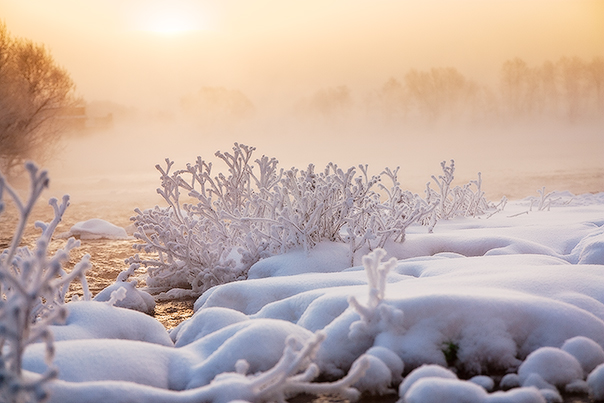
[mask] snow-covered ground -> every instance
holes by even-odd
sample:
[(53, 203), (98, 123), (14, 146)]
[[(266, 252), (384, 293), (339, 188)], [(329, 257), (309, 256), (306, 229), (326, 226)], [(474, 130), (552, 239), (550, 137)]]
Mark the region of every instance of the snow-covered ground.
[[(50, 402), (179, 402), (278, 401), (303, 392), (318, 393), (337, 391), (352, 399), (360, 392), (379, 394), (398, 394), (401, 402), (558, 402), (560, 392), (589, 394), (604, 402), (604, 193), (575, 196), (563, 192), (553, 197), (551, 207), (538, 210), (538, 201), (522, 200), (508, 203), (504, 210), (491, 215), (439, 221), (432, 234), (420, 225), (408, 227), (405, 243), (389, 245), (364, 257), (362, 266), (349, 267), (348, 246), (324, 242), (308, 253), (299, 250), (259, 261), (249, 270), (249, 279), (213, 287), (196, 300), (195, 315), (169, 333), (150, 316), (96, 301), (67, 303), (70, 314), (65, 325), (53, 326), (56, 341), (54, 363), (59, 371), (58, 380), (50, 382)], [(30, 346), (24, 356), (24, 370), (41, 373), (46, 370), (44, 344)], [(129, 293), (140, 292), (129, 286)]]

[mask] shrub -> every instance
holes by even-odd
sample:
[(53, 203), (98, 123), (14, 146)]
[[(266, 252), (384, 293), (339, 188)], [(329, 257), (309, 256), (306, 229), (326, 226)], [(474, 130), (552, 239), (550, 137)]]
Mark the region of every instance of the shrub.
[[(214, 285), (245, 278), (249, 267), (261, 258), (299, 248), (309, 250), (322, 241), (350, 243), (352, 260), (355, 252), (366, 246), (370, 250), (383, 246), (389, 240), (403, 242), (406, 227), (422, 219), (434, 209), (436, 202), (427, 202), (417, 195), (401, 189), (397, 177), (398, 170), (386, 169), (381, 175), (369, 177), (366, 166), (359, 166), (360, 176), (354, 167), (344, 170), (331, 163), (321, 172), (316, 172), (314, 165), (309, 165), (306, 170), (291, 169), (286, 171), (279, 169), (277, 159), (264, 156), (251, 164), (254, 148), (236, 143), (232, 154), (217, 152), (216, 156), (227, 166), (228, 173), (212, 174), (212, 164), (198, 158), (195, 164), (187, 164), (186, 169), (172, 171), (174, 162), (166, 159), (166, 167), (156, 166), (160, 173), (162, 183), (158, 193), (169, 203), (167, 208), (156, 207), (145, 211), (136, 210), (137, 216), (133, 218), (138, 229), (135, 236), (144, 242), (135, 246), (139, 250), (158, 253), (157, 259), (141, 259), (138, 254), (128, 260), (129, 264), (141, 264), (147, 267), (147, 287), (153, 293), (170, 291), (170, 295), (160, 294), (159, 298), (188, 296), (197, 296)], [(380, 183), (382, 175), (393, 181), (389, 188)]]
[(68, 73), (55, 62), (48, 48), (29, 40), (12, 36), (4, 23), (0, 20), (0, 168), (6, 175), (17, 174), (16, 169), (29, 159), (43, 160), (51, 155), (55, 145), (69, 125), (68, 115), (74, 107), (80, 106), (81, 102), (75, 95), (75, 86)]
[[(40, 171), (33, 163), (27, 163), (26, 168), (30, 176), (31, 186), (28, 200), (24, 203), (0, 173), (0, 214), (4, 206), (2, 199), (4, 192), (12, 199), (19, 213), (19, 223), (13, 236), (11, 245), (0, 254), (0, 393), (8, 402), (37, 401), (45, 399), (44, 383), (56, 376), (56, 371), (51, 365), (53, 354), (53, 337), (47, 326), (57, 322), (64, 321), (67, 314), (63, 304), (68, 287), (72, 280), (79, 278), (82, 283), (85, 299), (90, 298), (84, 273), (89, 267), (89, 255), (85, 256), (69, 274), (64, 271), (61, 265), (68, 260), (70, 251), (79, 245), (79, 241), (70, 238), (65, 246), (49, 258), (48, 247), (52, 236), (68, 205), (68, 196), (64, 197), (60, 206), (55, 198), (48, 201), (54, 210), (54, 219), (49, 223), (36, 222), (35, 226), (43, 230), (33, 251), (26, 247), (19, 247), (25, 226), (35, 204), (42, 192), (48, 185), (47, 171)], [(46, 342), (47, 361), (49, 365), (48, 371), (40, 376), (23, 376), (21, 367), (23, 354), (27, 345), (40, 341)]]
[[(266, 156), (253, 160), (255, 148), (235, 143), (232, 154), (219, 152), (215, 154), (227, 167), (227, 173), (212, 174), (212, 164), (198, 157), (195, 164), (187, 164), (185, 169), (173, 170), (174, 162), (166, 158), (166, 167), (156, 166), (161, 175), (161, 187), (157, 190), (169, 207), (144, 210), (136, 209), (137, 215), (133, 219), (137, 228), (135, 236), (143, 242), (134, 246), (140, 251), (157, 254), (157, 258), (142, 259), (138, 254), (127, 260), (131, 267), (145, 266), (147, 270), (147, 288), (159, 298), (197, 297), (212, 286), (246, 278), (248, 269), (262, 258), (300, 248), (308, 251), (322, 241), (341, 242), (350, 244), (350, 258), (353, 265), (356, 252), (385, 247), (388, 242), (404, 242), (406, 227), (418, 222), (428, 225), (430, 232), (438, 220), (460, 216), (477, 216), (493, 206), (485, 199), (481, 186), (481, 177), (461, 187), (450, 188), (454, 177), (454, 163), (442, 163), (443, 175), (433, 178), (441, 192), (436, 192), (427, 185), (426, 199), (401, 188), (398, 178), (398, 171), (387, 168), (379, 175), (370, 177), (366, 164), (344, 170), (330, 162), (322, 172), (317, 172), (311, 163), (305, 170), (291, 169), (286, 171), (278, 167), (278, 160)], [(382, 183), (382, 177), (390, 181), (389, 185)]]
[[(437, 192), (430, 187), (430, 182), (427, 183), (426, 190), (426, 200), (437, 205), (428, 220), (424, 220), (424, 224), (428, 226), (431, 233), (438, 219), (449, 219), (460, 216), (463, 217), (473, 217), (485, 214), (488, 210), (497, 207), (485, 198), (485, 194), (482, 190), (482, 180), (480, 171), (477, 180), (471, 181), (463, 186), (450, 187), (454, 179), (455, 165), (453, 159), (448, 166), (445, 161), (441, 162), (441, 167), (444, 173), (437, 177), (433, 175), (432, 178), (440, 190)], [(473, 186), (477, 190), (472, 190)]]

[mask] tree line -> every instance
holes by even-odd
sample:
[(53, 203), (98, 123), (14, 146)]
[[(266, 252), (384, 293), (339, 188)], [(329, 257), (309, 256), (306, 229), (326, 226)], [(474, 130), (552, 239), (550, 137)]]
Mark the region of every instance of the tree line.
[[(449, 124), (489, 124), (543, 119), (574, 122), (602, 119), (604, 115), (604, 59), (596, 57), (589, 61), (576, 57), (562, 57), (557, 62), (547, 61), (540, 65), (530, 66), (520, 58), (509, 59), (502, 64), (499, 75), (499, 84), (492, 87), (477, 82), (451, 67), (423, 70), (411, 69), (401, 77), (388, 79), (382, 86), (359, 97), (345, 85), (322, 88), (293, 104), (294, 114), (302, 119), (313, 118), (321, 120), (360, 118), (375, 122), (399, 125), (444, 123)], [(84, 104), (75, 94), (75, 85), (67, 71), (56, 63), (47, 48), (30, 40), (12, 36), (4, 22), (0, 21), (0, 171), (10, 174), (26, 160), (43, 161), (52, 154), (53, 148), (69, 126), (71, 111)], [(203, 87), (200, 91), (183, 97), (179, 108), (185, 117), (194, 118), (204, 125), (230, 123), (253, 118), (257, 109), (253, 102), (242, 92), (221, 87)]]
[(526, 120), (544, 118), (574, 122), (604, 117), (604, 59), (595, 56), (590, 62), (577, 57), (563, 57), (555, 62), (547, 61), (537, 66), (530, 66), (522, 59), (516, 58), (505, 61), (502, 65), (499, 76), (499, 85), (494, 88), (479, 83), (467, 77), (452, 67), (423, 70), (411, 69), (401, 79), (393, 77), (389, 79), (379, 88), (362, 97), (355, 98), (347, 86), (324, 88), (298, 103), (297, 110), (304, 114), (331, 118), (351, 112), (358, 114), (360, 106), (369, 115), (388, 121), (402, 123), (430, 123), (441, 121), (448, 123), (462, 122), (470, 123)]

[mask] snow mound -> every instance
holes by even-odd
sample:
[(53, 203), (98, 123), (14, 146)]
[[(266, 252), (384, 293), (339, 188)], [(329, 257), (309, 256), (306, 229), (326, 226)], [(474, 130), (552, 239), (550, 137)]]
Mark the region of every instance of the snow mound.
[(140, 289), (136, 288), (136, 281), (124, 282), (119, 281), (105, 288), (94, 297), (94, 301), (105, 302), (111, 302), (111, 304), (115, 306), (135, 310), (150, 315), (154, 314), (155, 306), (155, 300), (150, 294)]
[(495, 385), (494, 381), (491, 377), (483, 375), (478, 375), (473, 377), (468, 381), (474, 383), (482, 387), (487, 391), (490, 392), (494, 389)]
[[(384, 362), (380, 358), (370, 355), (363, 355), (362, 358), (368, 360), (369, 364), (369, 367), (364, 374), (353, 386), (361, 392), (378, 395), (384, 395), (386, 394), (395, 393), (393, 389), (390, 389), (390, 385), (392, 384), (393, 380), (392, 372)], [(356, 361), (352, 366), (353, 370), (356, 366)]]
[(590, 396), (597, 402), (604, 401), (604, 364), (599, 364), (590, 374), (587, 379), (589, 391)]
[(526, 359), (519, 367), (518, 372), (521, 383), (525, 385), (531, 375), (535, 374), (540, 376), (546, 382), (557, 387), (562, 388), (574, 381), (583, 379), (583, 369), (575, 357), (562, 349), (551, 347), (541, 347), (528, 355)]
[(404, 396), (403, 403), (440, 403), (444, 402), (451, 403), (482, 403), (486, 401), (488, 394), (482, 387), (471, 382), (454, 379), (449, 379), (434, 377), (426, 377), (415, 382)]
[(402, 375), (404, 368), (404, 364), (400, 357), (395, 353), (391, 350), (383, 347), (378, 346), (374, 346), (367, 350), (366, 355), (373, 356), (379, 358), (389, 369), (392, 375), (393, 383), (398, 384), (402, 381)]
[(423, 378), (438, 378), (456, 380), (458, 379), (456, 374), (449, 370), (441, 366), (437, 365), (425, 364), (415, 369), (408, 374), (400, 385), (399, 388), (399, 396), (404, 397), (412, 386), (418, 381)]
[(85, 240), (108, 239), (127, 239), (129, 237), (125, 229), (102, 219), (95, 218), (85, 221), (79, 222), (72, 226), (68, 232), (59, 234), (56, 237), (65, 238), (74, 237)]
[(516, 388), (520, 386), (520, 379), (517, 373), (509, 373), (502, 377), (499, 384), (500, 388), (505, 391), (511, 389)]
[(318, 243), (311, 251), (300, 250), (292, 251), (288, 253), (269, 257), (261, 260), (253, 265), (248, 272), (248, 279), (264, 278), (269, 277), (293, 275), (312, 272), (321, 273), (342, 271), (350, 266), (349, 246), (343, 243), (325, 242)]
[(240, 312), (226, 308), (215, 307), (202, 310), (196, 313), (188, 320), (181, 323), (170, 332), (170, 336), (174, 342), (176, 347), (180, 347), (191, 343), (223, 328), (232, 324), (244, 321), (249, 320), (249, 317)]
[(576, 336), (576, 337), (569, 339), (562, 345), (561, 349), (575, 357), (581, 365), (584, 371), (584, 375), (588, 374), (597, 366), (604, 363), (604, 349), (594, 341), (586, 337), (580, 336)]
[(50, 326), (56, 341), (91, 339), (119, 339), (140, 341), (172, 347), (173, 343), (163, 325), (153, 318), (140, 312), (121, 308), (95, 301), (79, 301), (66, 304), (68, 315), (64, 324)]
[(601, 265), (604, 264), (604, 227), (602, 227), (588, 235), (579, 242), (574, 249), (572, 255), (577, 256), (578, 264), (597, 264)]
[(489, 395), (486, 400), (486, 403), (546, 403), (546, 400), (543, 395), (539, 390), (533, 387), (523, 387), (503, 392), (495, 392)]
[[(169, 346), (135, 340), (115, 339), (68, 340), (55, 342), (55, 356), (53, 362), (59, 371), (59, 380), (70, 382), (124, 381), (163, 389), (178, 390), (192, 389), (207, 385), (219, 374), (234, 371), (239, 360), (246, 360), (249, 373), (268, 370), (278, 362), (282, 356), (288, 338), (293, 337), (301, 342), (309, 340), (313, 334), (295, 325), (269, 319), (258, 319), (233, 324), (181, 348), (175, 348), (170, 340)], [(47, 369), (45, 346), (41, 343), (29, 346), (24, 355), (23, 368), (34, 373), (42, 373)]]

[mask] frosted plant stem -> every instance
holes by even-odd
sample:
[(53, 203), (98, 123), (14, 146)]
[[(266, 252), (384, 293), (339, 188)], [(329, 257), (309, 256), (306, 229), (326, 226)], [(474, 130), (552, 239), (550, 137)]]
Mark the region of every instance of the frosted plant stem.
[(42, 171), (39, 176), (37, 175), (38, 171), (37, 167), (29, 162), (26, 166), (29, 172), (31, 180), (31, 189), (29, 198), (26, 204), (24, 206), (17, 194), (11, 186), (5, 181), (4, 176), (2, 179), (5, 188), (9, 195), (13, 200), (19, 210), (20, 216), (18, 226), (12, 240), (7, 259), (7, 262), (10, 263), (14, 257), (17, 248), (21, 241), (27, 221), (35, 204), (42, 192), (48, 185), (47, 171)]

